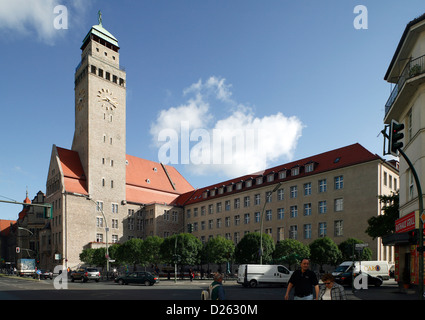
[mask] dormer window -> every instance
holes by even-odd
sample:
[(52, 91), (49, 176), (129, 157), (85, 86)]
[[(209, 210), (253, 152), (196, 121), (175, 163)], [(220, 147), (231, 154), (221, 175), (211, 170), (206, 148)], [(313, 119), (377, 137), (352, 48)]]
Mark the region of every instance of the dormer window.
[(262, 176), (257, 178), (256, 179), (256, 184), (259, 185), (263, 183), (263, 177)]
[(233, 188), (233, 185), (229, 185), (228, 187), (227, 185), (227, 192), (232, 192)]
[(252, 180), (247, 180), (245, 185), (247, 186), (245, 187), (251, 187), (252, 185)]
[(291, 174), (292, 176), (296, 176), (299, 175), (300, 171), (299, 170), (299, 166), (297, 166), (291, 169)]
[(236, 184), (236, 190), (241, 190), (242, 188), (242, 182), (240, 182)]
[(305, 166), (305, 171), (306, 173), (311, 172), (315, 171), (314, 170), (314, 164), (312, 161), (311, 163), (307, 163)]
[(286, 170), (283, 170), (279, 172), (279, 179), (285, 179), (286, 177)]
[(267, 176), (267, 182), (271, 182), (274, 181), (274, 173), (270, 174)]

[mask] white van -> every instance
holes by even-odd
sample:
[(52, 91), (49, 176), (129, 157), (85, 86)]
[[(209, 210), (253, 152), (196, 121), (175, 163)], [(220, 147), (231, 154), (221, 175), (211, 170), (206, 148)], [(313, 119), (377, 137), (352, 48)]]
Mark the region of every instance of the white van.
[[(353, 272), (358, 273), (360, 272), (369, 274), (369, 275), (381, 278), (382, 280), (386, 280), (390, 279), (390, 264), (386, 261), (354, 261), (354, 268)], [(335, 276), (346, 272), (350, 272), (353, 265), (353, 261), (345, 261), (338, 266), (332, 274)]]
[(277, 284), (286, 285), (288, 282), (292, 274), (292, 271), (290, 271), (285, 267), (281, 265), (267, 265), (249, 264), (239, 265), (238, 272), (238, 278), (237, 282), (245, 287), (255, 287), (260, 284)]

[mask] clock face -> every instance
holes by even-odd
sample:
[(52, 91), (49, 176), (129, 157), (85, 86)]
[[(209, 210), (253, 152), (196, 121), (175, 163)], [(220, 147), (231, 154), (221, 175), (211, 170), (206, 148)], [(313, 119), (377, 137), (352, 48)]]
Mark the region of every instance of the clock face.
[(111, 90), (102, 88), (102, 89), (99, 90), (97, 96), (99, 98), (98, 102), (100, 102), (105, 109), (108, 110), (114, 110), (116, 107), (117, 109), (118, 103), (116, 98), (113, 94)]
[(84, 89), (81, 89), (78, 94), (77, 100), (76, 103), (76, 107), (78, 111), (81, 111), (83, 109), (86, 99), (86, 93)]

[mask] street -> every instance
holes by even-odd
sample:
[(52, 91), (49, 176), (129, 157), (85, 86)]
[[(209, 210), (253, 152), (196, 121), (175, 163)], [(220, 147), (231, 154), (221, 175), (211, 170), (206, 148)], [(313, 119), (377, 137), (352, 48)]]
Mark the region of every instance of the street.
[[(153, 286), (148, 286), (132, 284), (128, 285), (119, 285), (111, 281), (90, 282), (84, 283), (77, 281), (67, 283), (68, 288), (59, 290), (54, 288), (54, 280), (36, 280), (28, 278), (6, 277), (0, 277), (0, 300), (181, 300), (200, 300), (201, 290), (206, 289), (211, 282), (207, 280), (195, 280), (191, 282), (187, 280), (180, 280), (176, 283), (172, 280), (162, 280)], [(224, 282), (227, 301), (242, 300), (247, 301), (261, 300), (265, 301), (282, 300), (287, 289), (277, 286), (260, 286), (256, 288), (244, 288), (233, 280)], [(353, 293), (350, 287), (345, 287), (348, 300), (416, 300), (417, 296), (412, 293), (400, 293), (397, 284), (392, 280), (388, 280), (380, 287), (370, 287), (366, 290), (361, 290)]]

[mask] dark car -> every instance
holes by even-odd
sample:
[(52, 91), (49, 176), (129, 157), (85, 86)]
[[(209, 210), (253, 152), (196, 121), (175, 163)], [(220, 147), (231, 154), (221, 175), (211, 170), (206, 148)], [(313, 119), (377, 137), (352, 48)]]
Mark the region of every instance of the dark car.
[[(337, 276), (335, 276), (335, 282), (341, 285), (351, 286), (352, 284), (352, 272), (345, 272), (347, 273), (342, 273)], [(373, 285), (378, 287), (382, 285), (383, 281), (382, 279), (365, 273), (362, 273), (363, 276), (367, 275), (367, 282), (368, 286)], [(357, 275), (359, 274), (355, 274), (355, 278)]]
[(159, 279), (151, 274), (150, 272), (133, 272), (122, 276), (118, 276), (114, 281), (122, 285), (132, 283), (140, 284), (143, 284), (147, 286), (151, 286), (160, 281), (159, 280)]
[(77, 270), (72, 272), (70, 276), (73, 283), (76, 280), (81, 280), (84, 282), (86, 282), (90, 280), (94, 280), (99, 283), (100, 277), (100, 272), (95, 268), (81, 268)]

